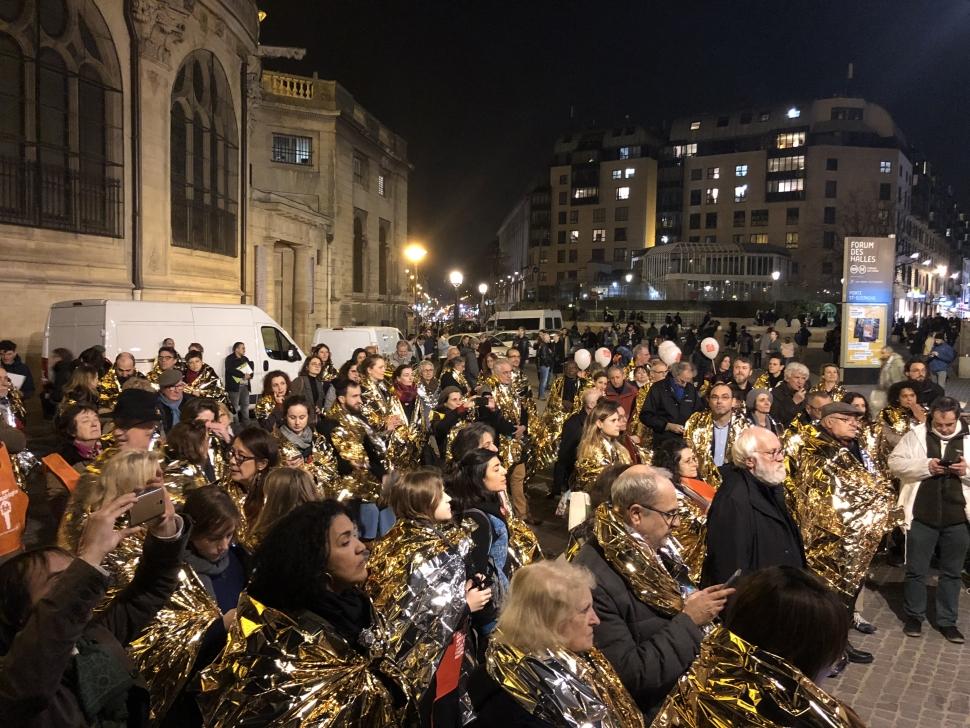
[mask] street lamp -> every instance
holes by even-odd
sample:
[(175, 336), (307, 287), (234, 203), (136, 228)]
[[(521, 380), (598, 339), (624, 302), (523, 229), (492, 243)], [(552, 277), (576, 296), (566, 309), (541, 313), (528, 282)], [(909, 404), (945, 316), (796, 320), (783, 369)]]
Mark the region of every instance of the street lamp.
[(418, 270), (419, 263), (426, 257), (427, 251), (420, 243), (412, 242), (404, 247), (403, 252), (405, 259), (412, 263), (414, 270), (413, 277), (414, 285), (413, 289), (415, 310), (415, 329), (418, 329), (417, 310), (419, 285)]
[(463, 282), (463, 274), (457, 270), (452, 270), (449, 275), (449, 280), (455, 291), (454, 314), (454, 325), (455, 333), (458, 332), (460, 325), (460, 316), (459, 289)]
[(484, 282), (479, 284), (478, 288), (481, 298), (479, 311), (480, 317), (480, 325), (483, 331), (485, 328), (485, 296), (488, 291), (488, 285)]

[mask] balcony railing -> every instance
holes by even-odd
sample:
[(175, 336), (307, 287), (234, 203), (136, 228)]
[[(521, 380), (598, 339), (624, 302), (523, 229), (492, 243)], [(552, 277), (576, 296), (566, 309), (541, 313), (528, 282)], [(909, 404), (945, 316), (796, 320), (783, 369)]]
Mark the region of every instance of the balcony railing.
[(46, 165), (26, 160), (0, 157), (0, 223), (52, 229), (119, 238), (123, 235), (123, 204), (122, 185), (119, 167), (111, 167), (103, 174), (83, 174), (62, 165)]
[(275, 95), (293, 98), (305, 99), (309, 100), (314, 98), (314, 84), (313, 80), (274, 73), (264, 73), (263, 78), (267, 83), (269, 92)]

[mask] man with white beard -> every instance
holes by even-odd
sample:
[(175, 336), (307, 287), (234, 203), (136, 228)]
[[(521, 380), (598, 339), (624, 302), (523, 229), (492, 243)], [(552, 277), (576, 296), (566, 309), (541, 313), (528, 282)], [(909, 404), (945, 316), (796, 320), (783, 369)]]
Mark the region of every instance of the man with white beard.
[(785, 565), (805, 569), (806, 563), (803, 544), (799, 530), (787, 509), (783, 484), (786, 474), (783, 449), (777, 435), (762, 427), (749, 427), (741, 432), (733, 443), (730, 463), (720, 467), (722, 480), (708, 512), (706, 541), (707, 553), (701, 574), (701, 586), (707, 586), (727, 582), (737, 569), (745, 573), (772, 566)]

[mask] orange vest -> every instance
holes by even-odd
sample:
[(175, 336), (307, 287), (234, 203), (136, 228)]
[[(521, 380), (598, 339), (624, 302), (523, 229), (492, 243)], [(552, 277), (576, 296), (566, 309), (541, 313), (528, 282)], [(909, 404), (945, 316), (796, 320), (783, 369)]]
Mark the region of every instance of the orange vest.
[(5, 445), (0, 442), (0, 556), (5, 556), (22, 549), (22, 538), (26, 521), (26, 517), (29, 498), (20, 488), (17, 482), (10, 457)]
[(42, 463), (61, 481), (69, 492), (73, 494), (80, 479), (80, 474), (72, 467), (67, 462), (62, 456), (56, 453), (52, 453), (42, 458)]

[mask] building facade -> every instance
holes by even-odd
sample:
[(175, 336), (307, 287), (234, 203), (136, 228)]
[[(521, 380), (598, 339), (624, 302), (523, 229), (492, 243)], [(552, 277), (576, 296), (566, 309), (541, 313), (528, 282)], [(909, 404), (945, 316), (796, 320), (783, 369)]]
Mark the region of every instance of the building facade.
[(247, 271), (253, 301), (292, 331), (299, 342), (309, 341), (315, 328), (368, 323), (404, 326), (408, 302), (401, 255), (407, 235), (407, 203), (409, 166), (406, 143), (366, 111), (347, 90), (334, 81), (263, 70), (250, 145), (252, 180), (249, 232), (253, 250), (253, 264)]
[(656, 156), (658, 140), (640, 127), (628, 126), (609, 129), (589, 130), (560, 137), (555, 144), (553, 159), (549, 169), (549, 213), (548, 237), (538, 233), (530, 238), (526, 291), (534, 291), (539, 300), (569, 302), (598, 291), (605, 293), (615, 279), (630, 271), (633, 259), (655, 243), (656, 234), (657, 167)]
[[(406, 144), (369, 115), (338, 83), (309, 79), (282, 80), (262, 73), (258, 13), (255, 0), (24, 0), (0, 5), (0, 270), (0, 292), (6, 303), (3, 333), (36, 363), (49, 306), (58, 300), (99, 298), (260, 304), (306, 347), (316, 326), (400, 320), (398, 255), (406, 230), (407, 171)], [(314, 145), (305, 163), (301, 138)]]
[(6, 302), (4, 336), (15, 340), (23, 352), (38, 355), (49, 304), (72, 297), (238, 302), (244, 294), (240, 265), (245, 243), (244, 211), (248, 190), (243, 168), (248, 107), (248, 76), (257, 66), (258, 13), (253, 0), (57, 0), (4, 3), (0, 12), (0, 246), (0, 293)]
[(910, 215), (913, 171), (906, 140), (887, 112), (877, 105), (855, 98), (832, 98), (716, 114), (700, 114), (675, 120), (661, 160), (658, 229), (661, 243), (675, 241), (775, 245), (791, 252), (791, 279), (786, 298), (835, 298), (841, 290), (843, 238), (847, 235), (894, 235)]

